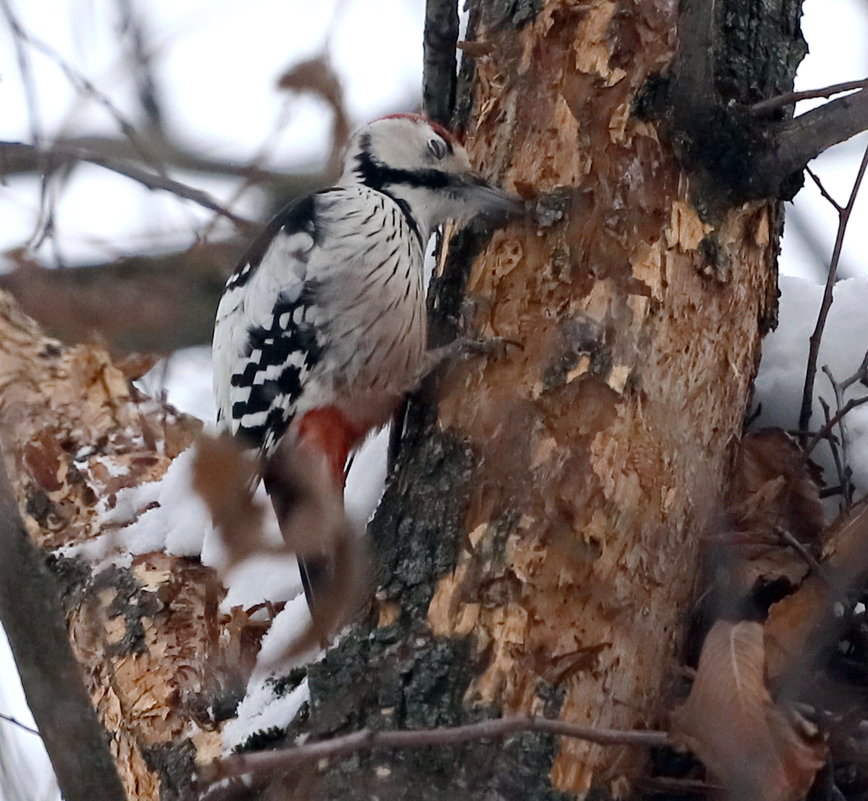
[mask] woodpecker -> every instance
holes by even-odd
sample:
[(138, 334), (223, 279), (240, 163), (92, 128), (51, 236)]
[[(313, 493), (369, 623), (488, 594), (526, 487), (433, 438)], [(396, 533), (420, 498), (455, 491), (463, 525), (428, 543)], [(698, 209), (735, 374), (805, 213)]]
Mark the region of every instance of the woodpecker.
[[(398, 113), (361, 127), (350, 139), (338, 184), (301, 197), (286, 206), (253, 242), (228, 280), (217, 311), (213, 342), (214, 381), (219, 425), (268, 457), (283, 437), (292, 437), (303, 454), (325, 460), (335, 487), (342, 493), (347, 457), (370, 432), (386, 424), (403, 396), (419, 382), (431, 361), (427, 340), (423, 266), (425, 248), (434, 229), (449, 219), (463, 225), (479, 213), (514, 213), (518, 202), (474, 173), (465, 150), (446, 129), (417, 115)], [(311, 602), (310, 578), (302, 563), (302, 579)]]

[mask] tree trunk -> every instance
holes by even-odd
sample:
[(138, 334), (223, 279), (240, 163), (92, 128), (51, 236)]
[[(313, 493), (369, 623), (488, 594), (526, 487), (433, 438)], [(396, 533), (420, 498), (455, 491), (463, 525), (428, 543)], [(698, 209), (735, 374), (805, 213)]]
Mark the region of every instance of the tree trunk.
[[(672, 113), (654, 121), (642, 112), (674, 59), (679, 18), (674, 2), (510, 4), (471, 2), (472, 69), (466, 58), (459, 114), (473, 161), (490, 177), (533, 198), (533, 214), (492, 234), (478, 228), (447, 238), (435, 277), (433, 317), (445, 327), (463, 312), (464, 283), (475, 329), (522, 343), (502, 358), (459, 365), (442, 377), (434, 394), (414, 404), (398, 467), (371, 528), (381, 580), (370, 627), (361, 626), (310, 669), (311, 729), (319, 735), (361, 726), (395, 728), (452, 724), (518, 710), (557, 715), (568, 721), (621, 729), (662, 726), (695, 588), (700, 544), (718, 519), (760, 352), (760, 337), (774, 324), (780, 207), (772, 201), (737, 202), (706, 173), (690, 172), (672, 149)], [(609, 748), (527, 734), (504, 746), (484, 744), (420, 754), (382, 753), (345, 760), (326, 772), (315, 798), (400, 798), (412, 786), (415, 798), (553, 798), (605, 788), (620, 796), (644, 767), (648, 755), (637, 748)], [(774, 9), (731, 1), (716, 22), (715, 86), (723, 98), (747, 102), (788, 89), (803, 50), (795, 2)]]

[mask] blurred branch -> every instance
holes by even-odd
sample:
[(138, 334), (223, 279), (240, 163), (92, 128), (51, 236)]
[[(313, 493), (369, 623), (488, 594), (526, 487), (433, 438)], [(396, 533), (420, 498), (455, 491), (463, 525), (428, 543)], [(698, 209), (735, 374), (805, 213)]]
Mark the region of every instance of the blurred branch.
[(0, 9), (5, 17), (11, 33), (20, 75), (28, 109), (31, 137), (34, 144), (39, 145), (42, 140), (42, 133), (35, 88), (29, 59), (23, 44), (25, 37), (9, 0), (0, 0)]
[(459, 30), (459, 21), (457, 0), (427, 0), (423, 44), (423, 108), (430, 119), (447, 126), (451, 124), (456, 95), (457, 72), (456, 46)]
[[(52, 47), (28, 32), (16, 21), (13, 31), (17, 39), (24, 42), (54, 63), (63, 73), (74, 88), (80, 95), (91, 98), (102, 106), (144, 160), (164, 176), (165, 170), (145, 139), (140, 136), (135, 127), (123, 114), (110, 97), (97, 87), (90, 79), (75, 68)], [(39, 140), (34, 140), (34, 144), (39, 144)]]
[[(15, 158), (23, 153), (32, 153), (37, 157), (41, 156), (49, 168), (55, 168), (77, 162), (87, 162), (104, 168), (129, 178), (148, 188), (166, 191), (180, 198), (188, 200), (219, 214), (243, 229), (251, 230), (255, 224), (237, 215), (225, 208), (205, 192), (165, 176), (149, 172), (130, 162), (112, 158), (85, 148), (58, 144), (53, 145), (49, 150), (42, 151), (33, 145), (18, 142), (0, 141), (0, 165), (4, 164), (7, 158)], [(0, 175), (4, 171), (0, 167)]]
[(66, 801), (127, 801), (108, 747), (108, 739), (98, 720), (83, 682), (79, 665), (71, 649), (55, 579), (47, 567), (44, 556), (31, 541), (25, 529), (4, 465), (0, 459), (0, 617), (9, 639), (28, 703), (38, 726)]
[(131, 54), (133, 63), (133, 72), (138, 91), (139, 102), (151, 128), (162, 132), (163, 126), (162, 111), (156, 82), (154, 77), (152, 53), (148, 49), (144, 23), (135, 8), (133, 0), (116, 0), (120, 23), (120, 33), (129, 37)]
[(97, 334), (117, 349), (168, 352), (182, 347), (210, 343), (214, 314), (225, 281), (243, 250), (244, 242), (237, 240), (224, 242), (203, 242), (182, 251), (155, 256), (131, 257), (104, 264), (93, 264), (67, 270), (47, 269), (26, 262), (8, 274), (0, 275), (0, 288), (12, 292), (26, 313), (34, 318), (55, 336), (66, 342), (90, 341)]
[(847, 204), (842, 207), (829, 198), (838, 211), (839, 218), (836, 238), (830, 263), (823, 297), (816, 325), (809, 341), (809, 352), (798, 426), (802, 447), (806, 445), (806, 436), (812, 412), (813, 397), (818, 355), (827, 318), (833, 299), (833, 290), (837, 275), (837, 269), (845, 236), (852, 212), (868, 163), (868, 148), (866, 148)]

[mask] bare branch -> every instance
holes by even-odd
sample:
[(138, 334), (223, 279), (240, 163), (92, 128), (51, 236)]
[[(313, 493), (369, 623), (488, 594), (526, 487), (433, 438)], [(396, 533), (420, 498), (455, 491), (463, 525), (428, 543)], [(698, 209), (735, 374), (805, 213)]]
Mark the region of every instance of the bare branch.
[(25, 35), (11, 6), (9, 0), (0, 0), (0, 6), (11, 32), (19, 70), (28, 108), (29, 120), (32, 141), (36, 145), (41, 144), (42, 138), (41, 124), (36, 97), (36, 91), (29, 59), (23, 45)]
[(423, 44), (423, 108), (430, 119), (445, 125), (450, 124), (455, 104), (457, 77), (456, 47), (459, 30), (459, 18), (456, 0), (427, 0)]
[(766, 156), (759, 159), (756, 165), (757, 171), (768, 171), (768, 175), (784, 177), (800, 171), (816, 156), (833, 146), (847, 140), (868, 128), (868, 88), (832, 101), (789, 120), (780, 123), (773, 128), (777, 145)]
[(785, 107), (804, 100), (819, 98), (828, 98), (836, 94), (868, 88), (868, 79), (841, 83), (814, 90), (796, 91), (782, 94), (756, 103), (748, 108), (751, 114), (758, 115)]
[[(44, 157), (51, 166), (81, 161), (99, 166), (129, 178), (150, 189), (163, 190), (213, 211), (228, 219), (247, 232), (254, 230), (255, 224), (237, 215), (225, 208), (205, 192), (165, 176), (157, 175), (129, 162), (117, 160), (83, 148), (60, 145), (53, 145), (50, 150), (42, 151)], [(0, 141), (0, 165), (8, 155), (14, 159), (17, 154), (38, 151), (35, 146), (18, 142)]]
[(70, 645), (55, 578), (48, 569), (43, 556), (28, 537), (3, 463), (0, 458), (0, 617), (9, 639), (28, 702), (41, 733), (64, 797), (68, 801), (125, 801), (126, 797), (108, 746), (108, 740), (96, 716)]
[(37, 736), (41, 736), (39, 731), (23, 723), (12, 716), (4, 713), (0, 713), (0, 719), (16, 726), (26, 732)]
[(143, 23), (131, 0), (116, 0), (120, 21), (121, 33), (129, 36), (131, 53), (134, 65), (133, 70), (141, 106), (152, 127), (162, 132), (162, 111), (152, 63), (152, 54), (148, 49), (146, 43), (147, 39)]
[(700, 108), (704, 108), (712, 98), (717, 97), (713, 76), (713, 67), (715, 24), (715, 0), (695, 0), (685, 4), (681, 12), (679, 23), (679, 40), (673, 79), (672, 97), (675, 113), (688, 116)]
[[(868, 148), (866, 148), (847, 204), (839, 212), (839, 222), (823, 298), (814, 331), (810, 338), (809, 352), (798, 427), (801, 432), (807, 432), (811, 416), (818, 355), (826, 322), (833, 299), (833, 290), (837, 275), (837, 269), (847, 228), (852, 212), (868, 163)], [(800, 444), (805, 445), (805, 437), (803, 433)]]
[(0, 277), (0, 287), (13, 293), (25, 312), (34, 318), (52, 334), (66, 343), (92, 341), (95, 334), (109, 343), (113, 349), (153, 352), (168, 352), (179, 348), (210, 342), (215, 312), (225, 281), (245, 245), (239, 240), (201, 242), (184, 250), (149, 256), (132, 256), (105, 263), (81, 265), (75, 269), (57, 270), (26, 263)]
[(145, 161), (155, 167), (161, 174), (165, 174), (165, 170), (159, 159), (145, 140), (140, 137), (134, 126), (123, 114), (107, 94), (103, 92), (88, 78), (72, 66), (52, 47), (25, 30), (19, 25), (16, 33), (35, 50), (53, 62), (63, 73), (72, 86), (82, 95), (92, 98), (102, 106), (118, 126), (121, 131)]
[(350, 734), (296, 746), (287, 749), (230, 756), (216, 763), (213, 774), (208, 777), (211, 782), (241, 776), (268, 776), (288, 770), (297, 765), (345, 755), (371, 748), (394, 748), (413, 749), (434, 746), (443, 746), (484, 739), (499, 739), (521, 732), (535, 732), (584, 740), (601, 745), (631, 745), (645, 747), (659, 747), (671, 744), (666, 732), (653, 730), (618, 730), (598, 728), (529, 715), (515, 715), (453, 727), (392, 731), (363, 729)]
[(824, 199), (825, 199), (835, 208), (838, 213), (842, 212), (844, 207), (834, 199), (825, 187), (817, 174), (812, 170), (810, 166), (806, 166), (806, 171), (817, 187)]
[[(839, 443), (830, 434), (827, 438), (829, 442), (830, 449), (839, 482), (840, 493), (843, 497), (849, 485), (849, 481), (845, 476), (845, 465), (839, 450)], [(823, 411), (825, 423), (824, 428), (831, 430), (832, 425), (829, 405), (822, 396), (818, 398), (819, 402)]]
[(810, 454), (819, 442), (828, 437), (831, 431), (851, 410), (868, 402), (868, 396), (850, 400), (825, 424), (820, 428), (808, 443), (805, 449), (806, 454)]

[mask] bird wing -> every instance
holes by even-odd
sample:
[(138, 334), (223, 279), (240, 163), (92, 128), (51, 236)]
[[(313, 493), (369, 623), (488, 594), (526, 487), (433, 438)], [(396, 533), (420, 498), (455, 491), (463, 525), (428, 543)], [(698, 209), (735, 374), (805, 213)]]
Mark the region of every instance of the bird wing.
[(301, 393), (307, 375), (316, 363), (324, 336), (322, 314), (315, 304), (316, 280), (310, 268), (311, 255), (318, 246), (317, 201), (319, 192), (296, 200), (275, 217), (263, 233), (252, 244), (229, 279), (217, 310), (213, 342), (214, 384), (220, 426), (244, 437), (254, 446), (267, 446), (266, 435), (272, 444), (283, 432), (291, 420), (293, 406)]

